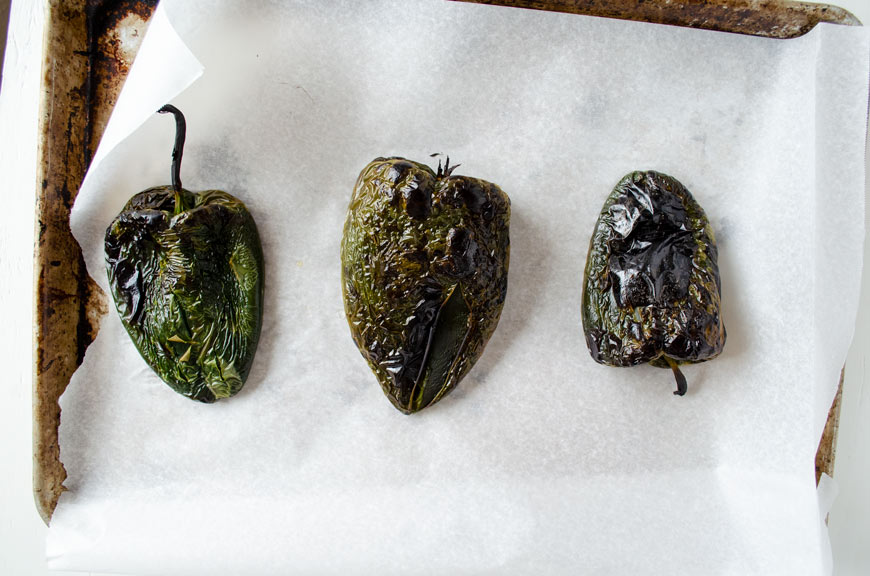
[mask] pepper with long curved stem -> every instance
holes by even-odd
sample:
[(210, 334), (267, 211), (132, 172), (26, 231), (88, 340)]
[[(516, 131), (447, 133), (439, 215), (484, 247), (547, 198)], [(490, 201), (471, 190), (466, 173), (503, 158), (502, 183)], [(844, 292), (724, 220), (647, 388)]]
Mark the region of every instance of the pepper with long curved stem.
[(151, 187), (133, 196), (109, 226), (105, 238), (106, 264), (110, 287), (121, 321), (141, 355), (158, 376), (175, 391), (194, 400), (208, 403), (232, 396), (242, 388), (251, 369), (262, 326), (264, 293), (264, 267), (261, 241), (252, 216), (241, 200), (223, 191), (213, 189), (195, 192), (182, 188), (180, 172), (187, 121), (175, 106), (165, 105), (157, 111), (163, 114), (172, 113), (177, 123), (172, 160), (172, 184)]

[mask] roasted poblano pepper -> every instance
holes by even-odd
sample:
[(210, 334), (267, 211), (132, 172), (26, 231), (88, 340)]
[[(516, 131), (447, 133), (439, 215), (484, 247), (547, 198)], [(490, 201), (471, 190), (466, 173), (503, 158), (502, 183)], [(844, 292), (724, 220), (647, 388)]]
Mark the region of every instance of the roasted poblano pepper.
[(453, 175), (448, 163), (436, 172), (425, 165), (396, 157), (375, 159), (360, 174), (349, 206), (341, 249), (342, 282), (346, 314), (355, 343), (377, 377), (384, 392), (398, 410), (411, 414), (435, 403), (452, 390), (476, 362), (497, 325), (507, 290), (510, 200), (498, 186), (478, 179)]
[(587, 344), (594, 361), (612, 366), (632, 366), (644, 363), (673, 370), (677, 383), (676, 395), (683, 395), (687, 390), (686, 380), (678, 368), (679, 364), (703, 362), (719, 355), (725, 343), (726, 333), (720, 313), (720, 281), (717, 260), (718, 254), (713, 232), (705, 213), (686, 188), (672, 177), (652, 171), (630, 173), (620, 181), (607, 199), (597, 221), (590, 245), (585, 271), (582, 314)]
[(259, 338), (263, 315), (264, 269), (260, 238), (253, 218), (243, 203), (229, 194), (216, 190), (193, 193), (181, 187), (180, 166), (185, 133), (185, 118), (176, 108), (166, 105), (159, 112), (170, 112), (176, 117), (176, 142), (173, 152), (172, 185), (149, 188), (133, 197), (106, 230), (105, 251), (111, 292), (123, 324), (145, 361), (175, 391), (190, 398), (208, 403), (234, 395), (241, 389), (251, 368)]

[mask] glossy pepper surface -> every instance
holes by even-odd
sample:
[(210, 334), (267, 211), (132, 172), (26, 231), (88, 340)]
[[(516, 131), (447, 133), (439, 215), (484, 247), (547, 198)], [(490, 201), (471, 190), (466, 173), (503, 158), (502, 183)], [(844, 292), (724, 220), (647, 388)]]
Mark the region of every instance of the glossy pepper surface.
[(363, 169), (357, 181), (349, 207), (341, 250), (343, 291), (346, 314), (355, 343), (377, 377), (384, 392), (397, 409), (408, 414), (430, 406), (452, 391), (481, 355), (498, 322), (506, 294), (508, 277), (510, 200), (496, 185), (478, 179), (453, 175), (449, 164), (436, 172), (423, 164), (396, 157), (376, 159)]
[(259, 339), (263, 315), (264, 267), (260, 238), (253, 218), (243, 203), (228, 193), (216, 190), (195, 193), (182, 188), (179, 175), (184, 133), (184, 118), (173, 106), (160, 109), (175, 114), (177, 123), (176, 147), (173, 153), (173, 185), (150, 188), (134, 196), (106, 230), (105, 249), (110, 289), (123, 324), (140, 353), (153, 370), (175, 391), (190, 398), (207, 403), (234, 395), (241, 389), (251, 368)]
[(632, 366), (645, 363), (673, 369), (679, 395), (686, 393), (686, 381), (678, 368), (680, 364), (701, 362), (716, 357), (723, 350), (726, 334), (720, 312), (720, 280), (717, 260), (718, 253), (712, 228), (703, 210), (684, 186), (672, 177), (653, 171), (630, 173), (619, 182), (607, 199), (597, 221), (590, 244), (584, 279), (582, 315), (587, 344), (594, 361), (612, 366)]

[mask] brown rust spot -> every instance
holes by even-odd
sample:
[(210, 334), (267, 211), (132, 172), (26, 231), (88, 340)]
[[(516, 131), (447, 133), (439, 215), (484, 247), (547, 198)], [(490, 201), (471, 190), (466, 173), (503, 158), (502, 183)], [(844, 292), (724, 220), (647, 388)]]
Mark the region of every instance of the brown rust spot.
[(842, 401), (842, 396), (844, 372), (841, 369), (840, 379), (837, 393), (829, 411), (828, 417), (817, 452), (815, 460), (816, 483), (818, 484), (822, 473), (826, 473), (830, 476), (834, 476), (834, 458), (836, 450), (836, 443), (838, 432), (840, 410)]
[(88, 119), (85, 145), (86, 163), (93, 156), (103, 131), (143, 38), (151, 15), (157, 4), (157, 0), (87, 0), (90, 74), (86, 94)]

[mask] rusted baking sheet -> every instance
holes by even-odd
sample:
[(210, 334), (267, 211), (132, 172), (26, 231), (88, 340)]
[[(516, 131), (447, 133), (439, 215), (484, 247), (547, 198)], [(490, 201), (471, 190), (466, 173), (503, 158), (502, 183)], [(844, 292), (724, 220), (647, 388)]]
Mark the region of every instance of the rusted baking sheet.
[(58, 400), (94, 337), (101, 317), (108, 311), (106, 297), (87, 274), (80, 249), (69, 230), (69, 212), (87, 168), (158, 0), (48, 0), (45, 36), (42, 97), (40, 117), (39, 162), (34, 273), (35, 289), (35, 363), (33, 408), (34, 412), (33, 445), (34, 454), (33, 485), (36, 504), (42, 518), (48, 523), (63, 487), (66, 473), (60, 461), (57, 430), (60, 419)]
[[(48, 523), (62, 491), (66, 473), (59, 459), (58, 428), (61, 413), (57, 402), (96, 334), (101, 317), (109, 311), (108, 300), (86, 272), (80, 249), (69, 229), (69, 212), (158, 0), (47, 0), (44, 73), (41, 105), (35, 260), (35, 366), (33, 400), (34, 420), (34, 462), (33, 483), (36, 505), (44, 521)], [(861, 25), (856, 18), (844, 10), (832, 6), (784, 1), (738, 0), (460, 0), (475, 2), (668, 24), (780, 38), (799, 37), (820, 22)], [(817, 471), (833, 472), (833, 445), (840, 404), (835, 401), (817, 458)]]
[(839, 7), (821, 4), (783, 0), (456, 0), (460, 1), (544, 10), (704, 29), (783, 39), (798, 37), (808, 32), (817, 24), (823, 22), (847, 25), (861, 25), (860, 21), (849, 12)]

